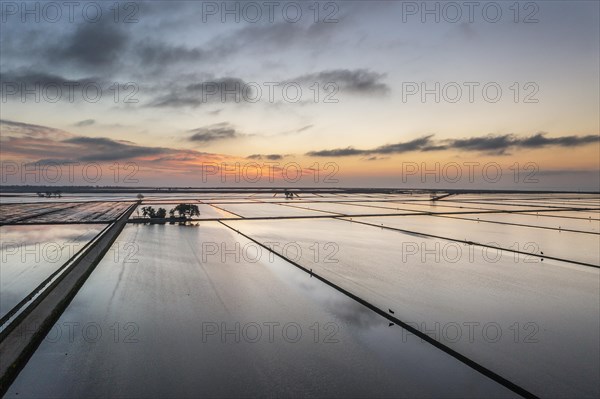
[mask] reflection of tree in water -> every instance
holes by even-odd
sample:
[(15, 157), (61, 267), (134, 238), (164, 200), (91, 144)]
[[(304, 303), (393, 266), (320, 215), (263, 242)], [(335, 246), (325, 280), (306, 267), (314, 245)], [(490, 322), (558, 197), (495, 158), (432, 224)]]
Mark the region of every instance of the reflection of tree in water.
[(197, 205), (189, 204), (179, 204), (174, 208), (169, 211), (171, 217), (174, 217), (175, 213), (177, 212), (180, 218), (187, 218), (188, 216), (193, 219), (193, 216), (199, 216), (200, 214), (199, 209)]
[[(174, 223), (175, 219), (176, 219), (185, 223), (186, 220), (201, 215), (197, 205), (183, 203), (178, 205), (169, 211), (169, 218), (171, 223)], [(165, 208), (161, 208), (155, 209), (151, 206), (146, 206), (141, 208), (143, 218), (150, 218), (152, 223), (162, 223), (166, 222), (167, 212)]]

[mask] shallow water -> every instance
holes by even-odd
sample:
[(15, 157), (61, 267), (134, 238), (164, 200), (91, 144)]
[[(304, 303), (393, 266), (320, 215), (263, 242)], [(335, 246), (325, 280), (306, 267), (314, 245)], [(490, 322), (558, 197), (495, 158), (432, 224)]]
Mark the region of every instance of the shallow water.
[[(157, 397), (306, 396), (367, 397), (512, 397), (512, 393), (430, 345), (411, 338), (400, 327), (388, 325), (387, 320), (283, 260), (260, 251), (256, 245), (216, 222), (201, 222), (199, 226), (129, 225), (120, 239), (140, 245), (134, 263), (107, 257), (98, 266), (9, 389), (6, 397), (152, 396)], [(76, 326), (71, 337), (65, 331), (70, 324)], [(246, 249), (236, 253), (230, 251), (237, 246)]]
[(306, 209), (316, 210), (334, 213), (344, 215), (359, 215), (382, 214), (406, 214), (415, 213), (410, 211), (376, 207), (370, 206), (364, 206), (363, 204), (347, 203), (312, 203), (308, 204), (304, 203), (302, 204), (293, 204), (293, 206)]
[(466, 241), (534, 254), (542, 254), (560, 259), (600, 266), (600, 240), (597, 235), (555, 230), (542, 229), (520, 226), (481, 222), (474, 220), (467, 220), (426, 215), (420, 216), (401, 216), (353, 218), (353, 220), (372, 224), (379, 226), (384, 226), (458, 240)]
[(534, 226), (555, 229), (565, 229), (591, 233), (600, 233), (600, 220), (591, 220), (569, 218), (549, 217), (519, 213), (507, 214), (508, 213), (496, 214), (474, 214), (446, 215), (445, 217), (461, 218), (479, 221), (486, 221), (504, 223), (510, 223), (522, 225)]
[(535, 213), (531, 212), (527, 212), (527, 214), (534, 214), (537, 216), (553, 217), (566, 218), (573, 218), (590, 220), (600, 220), (600, 212), (596, 211), (564, 211), (556, 212), (539, 212)]
[[(505, 389), (397, 326), (389, 326), (386, 319), (219, 223), (203, 221), (179, 225), (128, 224), (20, 374), (7, 396), (29, 397), (134, 396), (175, 397), (219, 396), (460, 397), (511, 396)], [(197, 203), (203, 218), (225, 218), (224, 223), (261, 242), (310, 270), (400, 319), (513, 382), (542, 397), (599, 397), (600, 269), (550, 259), (546, 256), (598, 265), (600, 254), (598, 235), (554, 230), (558, 226), (597, 233), (598, 211), (560, 211), (550, 206), (584, 206), (597, 202), (597, 196), (557, 194), (517, 194), (461, 195), (432, 203), (428, 195), (384, 194), (303, 195), (291, 201), (268, 193), (168, 193), (146, 195), (143, 201), (157, 208), (184, 202)], [(87, 242), (84, 231), (106, 225), (2, 226), (2, 239), (50, 242), (55, 236)], [(2, 262), (2, 271), (11, 270), (11, 281), (23, 280), (36, 287), (57, 265), (22, 262), (28, 272), (22, 275), (15, 262)], [(88, 205), (74, 215), (85, 220), (103, 205)], [(314, 219), (244, 220), (229, 212), (245, 217), (268, 218), (306, 216)], [(501, 246), (500, 250), (459, 243), (455, 239)], [(131, 197), (114, 195), (70, 197), (84, 200)], [(337, 218), (341, 214), (382, 214), (398, 215)], [(542, 226), (546, 229), (486, 222), (482, 220)], [(514, 253), (510, 249), (541, 253), (547, 258)], [(33, 289), (24, 287), (12, 302), (18, 301)], [(381, 229), (382, 225), (416, 232), (410, 233)], [(303, 332), (296, 343), (293, 339), (298, 325)], [(446, 214), (442, 216), (417, 215), (423, 211)], [(58, 205), (40, 201), (36, 207)], [(443, 236), (449, 239), (427, 237), (422, 234)], [(528, 213), (503, 213), (517, 209)], [(37, 211), (24, 207), (23, 214)]]
[(50, 225), (36, 226), (0, 226), (0, 255), (1, 259), (0, 268), (0, 318), (8, 312), (64, 263), (102, 230), (106, 225), (89, 225), (62, 225), (54, 226)]
[(517, 210), (522, 211), (536, 211), (542, 209), (554, 209), (533, 206), (524, 204), (520, 205), (499, 204), (470, 202), (461, 202), (445, 200), (443, 201), (424, 201), (402, 202), (398, 202), (397, 207), (401, 209), (414, 210), (429, 212), (464, 212), (469, 211), (473, 212), (478, 210), (485, 211), (513, 211)]
[(215, 205), (227, 211), (243, 217), (270, 217), (285, 216), (290, 217), (303, 216), (307, 217), (328, 215), (335, 216), (328, 212), (323, 212), (276, 204), (266, 203), (249, 203), (237, 204), (221, 203)]
[[(600, 325), (600, 271), (595, 268), (523, 256), (414, 235), (338, 220), (274, 221), (229, 221), (225, 223), (261, 242), (296, 243), (292, 246), (279, 245), (276, 250), (384, 310), (392, 309), (399, 319), (413, 323), (423, 331), (428, 331), (441, 341), (539, 396), (566, 397), (597, 397), (600, 393), (596, 378), (600, 370), (600, 351), (598, 337)], [(404, 220), (407, 216), (381, 218)], [(435, 217), (429, 216), (409, 216), (414, 219)], [(424, 219), (420, 221), (425, 227), (430, 222)], [(315, 257), (315, 248), (322, 251)], [(471, 341), (470, 328), (474, 327)], [(376, 218), (363, 218), (368, 222)]]

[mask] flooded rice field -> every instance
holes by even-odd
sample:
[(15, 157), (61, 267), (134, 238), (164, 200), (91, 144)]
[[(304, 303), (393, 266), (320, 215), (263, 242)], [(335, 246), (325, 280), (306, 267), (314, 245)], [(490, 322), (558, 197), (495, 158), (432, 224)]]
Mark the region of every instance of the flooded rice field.
[(0, 206), (1, 261), (0, 346), (6, 359), (21, 347), (32, 355), (24, 360), (15, 354), (18, 372), (6, 372), (5, 397), (229, 397), (233, 396), (422, 397), (598, 397), (600, 365), (600, 196), (579, 194), (463, 194), (437, 200), (423, 193), (301, 193), (292, 200), (266, 192), (246, 193), (149, 193), (138, 199), (135, 194), (65, 194), (60, 198), (36, 198), (30, 195), (3, 197)]

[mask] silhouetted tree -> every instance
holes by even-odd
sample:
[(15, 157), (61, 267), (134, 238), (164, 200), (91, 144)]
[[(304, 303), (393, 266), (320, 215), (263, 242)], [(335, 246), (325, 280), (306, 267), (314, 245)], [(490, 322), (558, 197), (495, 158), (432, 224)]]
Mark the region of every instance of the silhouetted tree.
[(156, 218), (165, 218), (167, 213), (165, 209), (160, 207), (156, 213)]
[(174, 217), (177, 212), (180, 218), (189, 216), (191, 218), (194, 216), (199, 216), (200, 214), (199, 209), (197, 205), (189, 204), (183, 204), (183, 203), (178, 205), (174, 208), (169, 211), (171, 217)]
[(144, 217), (148, 217), (151, 219), (162, 219), (166, 218), (166, 211), (164, 208), (160, 208), (157, 210), (150, 206), (146, 207), (142, 207), (141, 209)]
[(144, 217), (156, 218), (156, 212), (154, 208), (150, 206), (146, 206), (148, 207), (142, 207), (142, 212)]

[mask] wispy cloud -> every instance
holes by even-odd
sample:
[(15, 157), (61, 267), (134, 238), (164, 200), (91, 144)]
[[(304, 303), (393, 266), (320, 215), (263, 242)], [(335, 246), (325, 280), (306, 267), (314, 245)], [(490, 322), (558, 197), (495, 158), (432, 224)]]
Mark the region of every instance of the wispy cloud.
[(236, 138), (244, 136), (244, 135), (240, 133), (230, 124), (226, 122), (216, 124), (198, 128), (190, 130), (189, 132), (194, 134), (188, 138), (189, 140), (195, 142), (209, 143), (210, 142)]
[(77, 159), (81, 161), (91, 162), (95, 161), (98, 162), (123, 160), (160, 155), (172, 151), (168, 148), (139, 146), (130, 142), (118, 141), (102, 137), (73, 137), (62, 142), (68, 144), (74, 144), (79, 150), (82, 146), (86, 149), (86, 153), (78, 155)]
[(73, 126), (80, 127), (85, 127), (90, 126), (95, 124), (97, 122), (93, 119), (87, 119), (75, 123)]
[(139, 145), (130, 141), (112, 139), (105, 137), (90, 137), (78, 136), (61, 130), (43, 126), (4, 120), (0, 120), (0, 129), (2, 133), (2, 151), (4, 159), (15, 159), (30, 162), (46, 162), (50, 161), (55, 163), (91, 162), (134, 161), (157, 167), (157, 163), (168, 165), (174, 162), (194, 164), (204, 161), (210, 161), (231, 158), (225, 155), (202, 152), (193, 150)]
[[(26, 123), (4, 119), (0, 119), (0, 132), (2, 133), (1, 138), (3, 142), (15, 137), (37, 139), (47, 138), (50, 137), (54, 139), (66, 138), (70, 136), (68, 132), (58, 129), (40, 125)], [(2, 151), (6, 150), (3, 146)]]
[(243, 79), (232, 77), (225, 77), (209, 81), (205, 81), (197, 83), (191, 83), (183, 87), (177, 87), (174, 85), (167, 94), (161, 95), (150, 102), (149, 106), (154, 107), (179, 107), (184, 106), (197, 107), (203, 104), (214, 103), (241, 102), (244, 95), (251, 97), (254, 95), (251, 87), (246, 85)]
[(327, 150), (313, 151), (307, 153), (306, 155), (310, 156), (321, 157), (340, 157), (369, 154), (370, 152), (368, 150), (364, 150), (356, 149), (352, 147), (345, 148), (340, 148), (331, 150)]
[(298, 134), (306, 131), (314, 127), (314, 125), (310, 124), (311, 125), (306, 125), (296, 129), (293, 129), (277, 133), (272, 136), (288, 136)]
[(280, 160), (284, 158), (284, 156), (280, 154), (265, 154), (267, 155), (259, 154), (254, 154), (247, 157), (246, 156), (247, 159), (258, 160), (265, 160), (263, 159), (270, 160)]
[(362, 155), (377, 155), (398, 154), (417, 151), (425, 152), (451, 150), (476, 151), (504, 156), (511, 149), (536, 149), (550, 146), (567, 147), (583, 146), (594, 143), (600, 142), (600, 135), (546, 137), (546, 133), (540, 132), (528, 137), (519, 137), (511, 134), (501, 135), (492, 135), (462, 139), (446, 139), (437, 141), (433, 140), (433, 134), (406, 142), (385, 145), (372, 149), (358, 149), (350, 147), (327, 150), (312, 151), (307, 153), (308, 156), (323, 157), (340, 157)]
[[(229, 103), (280, 102), (284, 101), (279, 94), (272, 99), (266, 93), (266, 86), (260, 90), (261, 83), (255, 82), (247, 82), (242, 78), (231, 76), (190, 83), (183, 86), (178, 81), (174, 81), (166, 90), (164, 88), (158, 89), (162, 92), (147, 104), (151, 107), (190, 107), (194, 108), (204, 104)], [(342, 93), (358, 96), (384, 96), (390, 91), (390, 87), (382, 81), (386, 75), (366, 69), (334, 69), (303, 75), (275, 82), (275, 86), (293, 83), (306, 86), (306, 90), (317, 83), (326, 90), (326, 84), (333, 84)], [(309, 125), (304, 128), (309, 129), (313, 125)]]
[(341, 91), (349, 92), (354, 94), (373, 95), (382, 95), (388, 93), (390, 90), (389, 86), (381, 81), (385, 78), (385, 74), (379, 73), (365, 69), (356, 69), (352, 70), (346, 69), (336, 69), (334, 70), (328, 70), (304, 75), (296, 77), (291, 81), (298, 82), (311, 83), (318, 82), (322, 84), (333, 83), (337, 85)]
[(295, 131), (296, 133), (300, 133), (310, 129), (315, 125), (309, 124), (311, 125), (307, 125), (300, 128)]
[[(80, 88), (90, 84), (101, 87), (107, 84), (103, 79), (93, 77), (70, 79), (57, 74), (49, 73), (28, 68), (21, 68), (14, 70), (5, 70), (0, 76), (0, 91), (3, 91), (3, 99), (19, 101), (23, 102), (25, 98), (33, 101), (34, 95), (43, 99), (42, 94), (46, 88), (51, 88), (54, 90), (61, 89), (59, 99), (71, 101), (80, 101), (82, 96), (76, 96), (69, 92), (69, 88), (74, 91), (74, 88)], [(53, 96), (53, 94), (47, 94), (46, 95)]]

